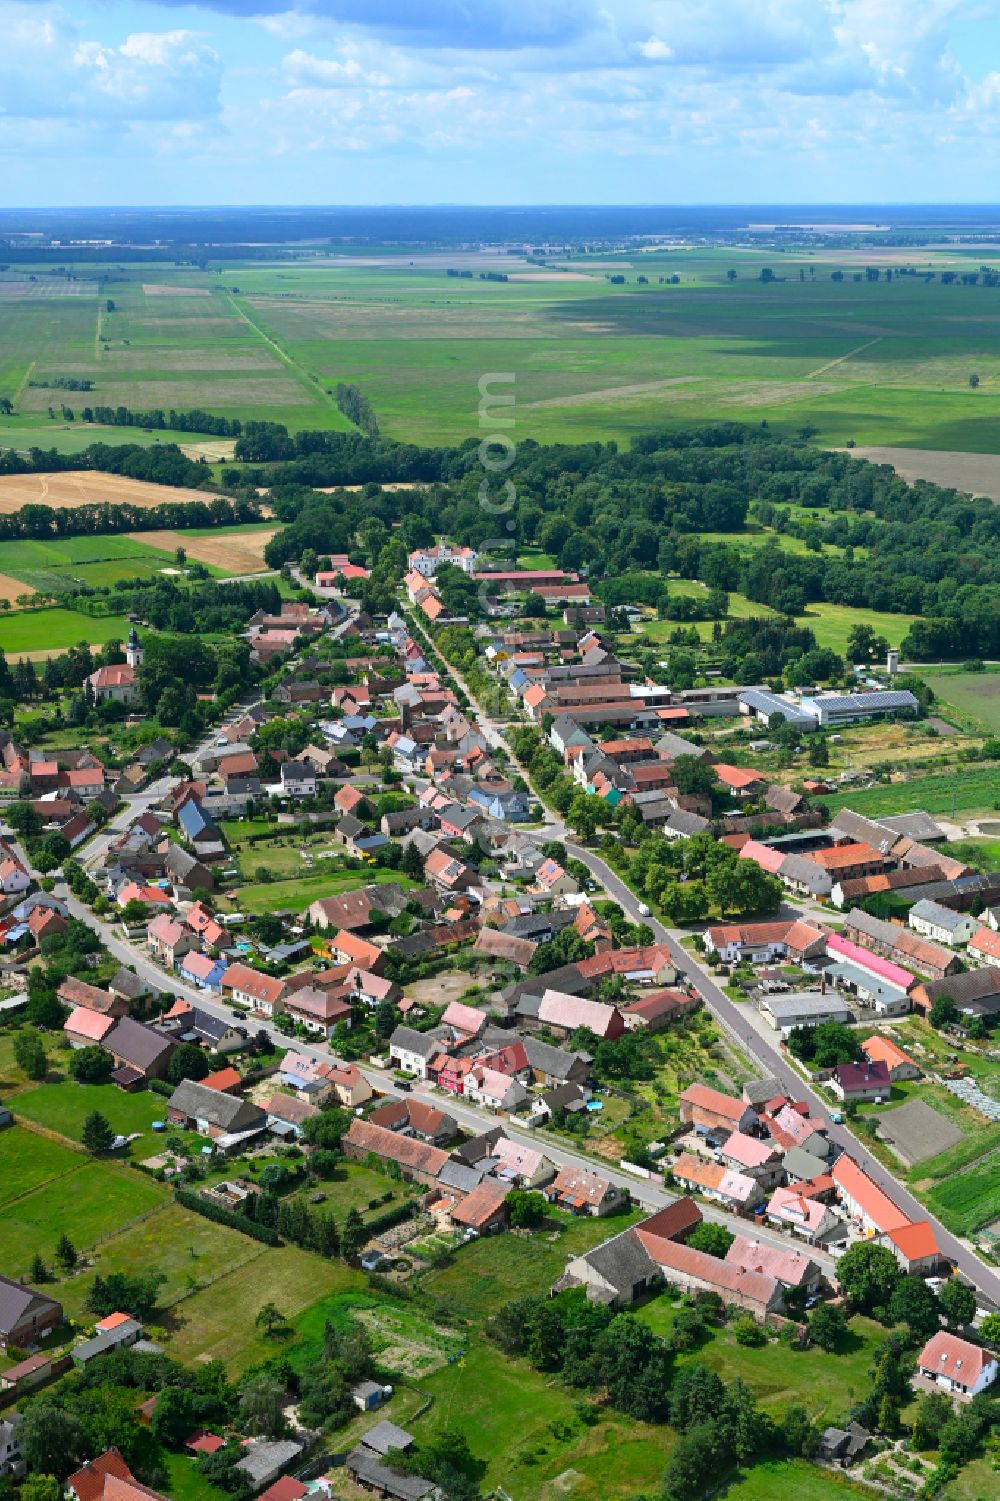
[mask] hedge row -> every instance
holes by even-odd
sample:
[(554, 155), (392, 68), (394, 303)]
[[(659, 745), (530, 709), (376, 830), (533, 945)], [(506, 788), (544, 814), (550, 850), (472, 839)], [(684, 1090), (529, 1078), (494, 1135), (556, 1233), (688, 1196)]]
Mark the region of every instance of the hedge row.
[(276, 1247), (281, 1244), (280, 1236), (273, 1229), (258, 1224), (243, 1215), (227, 1210), (204, 1199), (200, 1195), (178, 1188), (175, 1192), (176, 1201), (184, 1207), (200, 1214), (211, 1221), (233, 1228), (263, 1244)]

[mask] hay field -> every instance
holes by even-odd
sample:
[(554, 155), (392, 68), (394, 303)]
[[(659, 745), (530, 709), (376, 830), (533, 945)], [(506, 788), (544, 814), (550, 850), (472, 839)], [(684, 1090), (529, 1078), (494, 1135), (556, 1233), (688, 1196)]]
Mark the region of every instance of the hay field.
[(264, 548), (275, 534), (277, 528), (249, 529), (245, 531), (221, 529), (206, 536), (187, 531), (159, 530), (129, 533), (131, 540), (171, 553), (179, 547), (184, 548), (188, 560), (201, 562), (223, 569), (227, 574), (239, 575), (265, 571), (266, 567), (263, 557)]
[(29, 504), (44, 504), (56, 509), (76, 507), (107, 502), (132, 505), (142, 508), (194, 500), (209, 501), (213, 497), (202, 491), (168, 486), (95, 471), (85, 470), (54, 473), (38, 473), (0, 476), (0, 514), (10, 514)]

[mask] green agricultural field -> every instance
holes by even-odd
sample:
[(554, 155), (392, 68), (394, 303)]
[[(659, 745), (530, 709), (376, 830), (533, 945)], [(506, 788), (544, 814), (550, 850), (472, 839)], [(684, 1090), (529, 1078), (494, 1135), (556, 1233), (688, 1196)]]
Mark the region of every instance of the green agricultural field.
[(34, 610), (20, 611), (7, 615), (0, 614), (0, 648), (10, 660), (22, 655), (46, 656), (55, 654), (83, 642), (93, 646), (101, 645), (110, 640), (126, 640), (130, 627), (125, 615), (105, 616), (91, 616), (72, 610), (53, 607)]
[(115, 583), (122, 579), (156, 577), (164, 567), (176, 566), (173, 555), (160, 549), (136, 542), (125, 536), (76, 536), (47, 540), (20, 540), (3, 543), (2, 571), (24, 582), (30, 589), (48, 594), (67, 589), (79, 584), (95, 587)]
[(0, 1133), (0, 1205), (6, 1205), (65, 1175), (79, 1172), (84, 1160), (79, 1153), (17, 1125)]
[(833, 813), (844, 807), (849, 807), (859, 813), (871, 816), (890, 816), (916, 810), (950, 816), (953, 811), (959, 816), (992, 812), (1000, 794), (1000, 774), (995, 766), (976, 766), (934, 775), (915, 776), (905, 783), (892, 783), (824, 797), (823, 801)]
[(4, 1206), (0, 1221), (0, 1266), (24, 1274), (34, 1253), (39, 1251), (49, 1263), (62, 1230), (68, 1230), (78, 1250), (86, 1249), (163, 1202), (167, 1192), (162, 1186), (120, 1165), (81, 1158), (76, 1171), (56, 1178)]
[[(134, 410), (202, 408), (245, 419), (278, 417), (292, 427), (347, 427), (326, 389), (258, 329), (252, 315), (207, 273), (192, 269), (181, 278), (170, 267), (133, 265), (114, 283), (114, 310), (109, 312), (95, 282), (80, 283), (80, 296), (44, 300), (33, 294), (0, 299), (0, 348), (9, 351), (0, 365), (0, 393), (13, 396), (18, 416), (26, 427), (44, 428), (47, 420), (52, 422), (53, 438), (76, 439), (83, 424), (62, 419), (63, 404), (78, 414), (85, 405), (127, 406)], [(94, 384), (89, 392), (59, 390), (50, 383), (65, 375), (89, 378)], [(133, 441), (130, 430), (118, 430), (121, 442)], [(181, 442), (197, 441), (198, 433), (178, 435)], [(158, 432), (147, 436), (148, 441), (176, 436)]]
[[(22, 445), (80, 446), (81, 424), (64, 421), (61, 406), (201, 407), (243, 417), (279, 418), (291, 427), (347, 428), (330, 392), (337, 381), (357, 382), (375, 405), (382, 430), (392, 437), (431, 443), (460, 441), (478, 431), (479, 378), (484, 370), (515, 372), (517, 435), (547, 441), (627, 440), (636, 433), (715, 420), (763, 421), (791, 435), (805, 428), (824, 444), (884, 444), (986, 453), (998, 451), (1000, 334), (986, 315), (990, 290), (897, 276), (889, 283), (854, 282), (855, 254), (788, 250), (769, 285), (759, 280), (763, 254), (717, 246), (661, 252), (638, 258), (618, 257), (625, 285), (609, 285), (604, 264), (573, 256), (545, 271), (505, 258), (506, 284), (448, 278), (445, 257), (409, 247), (360, 266), (332, 257), (294, 266), (230, 262), (220, 277), (194, 268), (130, 265), (115, 283), (111, 314), (84, 267), (76, 284), (29, 285), (0, 304), (0, 393), (15, 398)], [(43, 384), (70, 373), (94, 380), (92, 393), (65, 392)], [(923, 252), (913, 260), (935, 271), (957, 262), (952, 255)], [(128, 441), (155, 441), (156, 435), (134, 430)], [(830, 280), (837, 265), (848, 268), (841, 283)], [(967, 384), (972, 368), (981, 376), (978, 390)]]
[(923, 1196), (931, 1209), (950, 1230), (959, 1235), (966, 1235), (1000, 1218), (1000, 1150), (992, 1155), (965, 1169), (958, 1174), (938, 1183)]
[(165, 1101), (161, 1096), (145, 1091), (125, 1093), (112, 1084), (84, 1085), (68, 1079), (59, 1083), (46, 1083), (18, 1096), (18, 1114), (75, 1142), (80, 1142), (83, 1123), (89, 1113), (96, 1110), (106, 1117), (114, 1131), (123, 1135), (135, 1132), (149, 1133), (152, 1121), (165, 1118)]
[(979, 673), (960, 672), (920, 673), (923, 679), (933, 691), (939, 701), (938, 708), (947, 717), (948, 706), (952, 706), (963, 717), (975, 722), (994, 734), (1000, 734), (1000, 672), (994, 669)]

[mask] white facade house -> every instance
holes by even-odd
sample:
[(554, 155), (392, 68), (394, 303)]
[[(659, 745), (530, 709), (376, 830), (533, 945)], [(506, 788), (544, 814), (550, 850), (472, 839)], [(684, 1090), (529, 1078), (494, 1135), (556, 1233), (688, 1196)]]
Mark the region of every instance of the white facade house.
[(914, 904), (909, 913), (908, 924), (916, 931), (934, 942), (951, 947), (967, 944), (980, 924), (971, 914), (954, 911), (932, 900), (922, 899)]
[(442, 539), (433, 549), (417, 549), (409, 555), (409, 567), (426, 578), (432, 578), (438, 567), (444, 564), (450, 564), (470, 575), (475, 571), (478, 555), (471, 547), (454, 547)]
[(968, 1401), (991, 1386), (996, 1380), (1000, 1369), (996, 1355), (991, 1351), (944, 1331), (938, 1331), (928, 1341), (918, 1357), (918, 1372), (920, 1376), (944, 1390), (960, 1401)]
[(309, 762), (298, 760), (292, 760), (282, 763), (280, 770), (281, 791), (286, 795), (301, 798), (315, 796), (317, 786), (315, 770)]
[(426, 1078), (428, 1062), (441, 1050), (441, 1042), (401, 1024), (395, 1030), (390, 1040), (389, 1051), (391, 1061), (394, 1066), (404, 1072), (413, 1074), (421, 1078)]

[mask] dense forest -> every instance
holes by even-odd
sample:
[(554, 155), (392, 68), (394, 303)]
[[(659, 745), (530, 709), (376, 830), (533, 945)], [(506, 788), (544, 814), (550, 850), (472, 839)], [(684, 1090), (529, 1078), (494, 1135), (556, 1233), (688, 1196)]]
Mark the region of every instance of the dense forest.
[[(265, 554), (274, 567), (305, 553), (353, 552), (376, 563), (394, 528), (407, 547), (426, 545), (439, 533), (481, 549), (495, 566), (510, 566), (515, 548), (540, 547), (568, 570), (584, 570), (600, 594), (627, 572), (661, 580), (670, 573), (705, 582), (713, 591), (737, 591), (791, 616), (818, 601), (920, 615), (903, 650), (915, 658), (1000, 656), (1000, 507), (925, 482), (910, 486), (885, 467), (732, 424), (639, 437), (626, 453), (612, 443), (569, 446), (521, 442), (503, 474), (486, 473), (475, 440), (453, 449), (417, 449), (357, 434), (280, 434), (272, 425), (251, 440), (286, 450), (288, 458), (250, 473), (254, 483), (272, 484), (276, 514), (286, 524)], [(752, 551), (717, 534), (742, 532), (749, 522), (806, 539), (806, 551), (782, 548), (780, 535)], [(377, 479), (421, 482), (416, 491), (391, 493), (375, 489)], [(368, 484), (362, 493), (318, 495), (311, 486)], [(502, 499), (507, 480), (515, 487), (511, 505)]]

